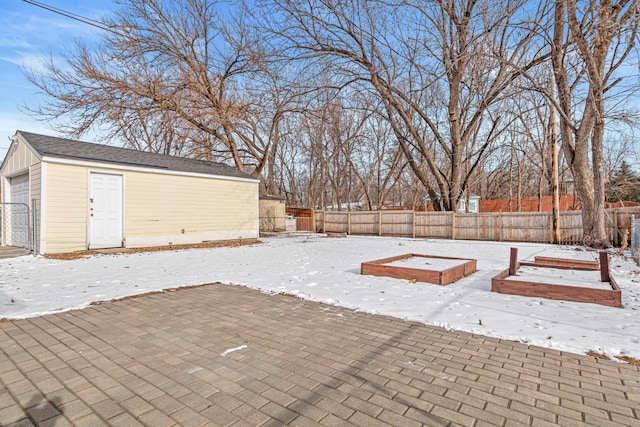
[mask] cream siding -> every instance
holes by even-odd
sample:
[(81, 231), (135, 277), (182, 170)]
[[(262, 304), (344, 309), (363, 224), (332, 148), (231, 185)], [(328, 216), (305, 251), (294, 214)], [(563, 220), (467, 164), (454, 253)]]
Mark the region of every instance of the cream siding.
[(284, 200), (274, 199), (260, 199), (259, 202), (260, 226), (260, 231), (270, 232), (277, 231), (284, 231), (286, 227), (286, 208)]
[(257, 222), (257, 182), (252, 182), (198, 177), (174, 176), (148, 173), (128, 172), (125, 181), (125, 224), (127, 247), (147, 244), (156, 245), (175, 243), (200, 242), (204, 240), (220, 240), (258, 237)]
[(37, 157), (25, 144), (20, 141), (15, 141), (12, 145), (3, 164), (2, 175), (5, 177), (10, 177), (23, 174), (29, 171), (30, 167), (35, 165), (40, 162)]
[[(40, 167), (40, 163), (38, 158), (25, 144), (20, 141), (14, 141), (12, 144), (2, 165), (2, 188), (0, 189), (3, 198), (2, 202), (8, 202), (9, 192), (9, 178), (29, 173), (33, 183), (34, 178), (39, 183)], [(35, 197), (40, 199), (39, 188), (39, 184), (36, 190), (30, 184), (30, 199)], [(35, 177), (36, 173), (38, 177)]]
[(124, 216), (124, 238), (126, 247), (134, 247), (194, 243), (211, 240), (249, 239), (258, 237), (258, 183), (253, 181), (160, 174), (98, 168), (47, 162), (46, 253), (52, 253), (84, 250), (87, 246), (87, 221), (88, 181), (90, 172), (121, 174), (123, 178)]
[[(9, 188), (10, 178), (29, 173), (30, 182), (29, 187), (29, 208), (31, 211), (31, 201), (34, 197), (39, 203), (41, 194), (40, 191), (40, 176), (41, 164), (38, 158), (33, 151), (20, 140), (13, 141), (2, 164), (0, 184), (0, 191), (2, 198), (0, 202), (8, 202), (10, 196)], [(6, 235), (6, 229), (0, 230), (0, 235)], [(29, 221), (31, 224), (32, 216), (30, 211)], [(3, 221), (0, 225), (1, 228), (6, 225)]]
[(2, 166), (0, 183), (4, 195), (10, 178), (29, 172), (30, 199), (36, 199), (37, 213), (37, 228), (40, 253), (56, 253), (86, 250), (88, 242), (88, 193), (89, 173), (94, 172), (118, 174), (123, 175), (124, 237), (125, 246), (130, 247), (193, 243), (211, 240), (248, 239), (258, 238), (258, 180), (197, 176), (173, 172), (163, 173), (128, 168), (106, 167), (78, 162), (72, 164), (65, 160), (41, 159), (18, 137), (13, 143)]
[[(39, 242), (40, 240), (41, 206), (41, 194), (42, 196), (41, 187), (41, 170), (42, 170), (40, 162), (31, 165), (29, 170), (30, 182), (30, 209), (33, 209), (33, 201), (35, 198), (36, 206), (36, 234), (34, 242)], [(33, 218), (33, 214), (31, 211), (30, 216), (30, 222)]]
[(87, 249), (87, 192), (88, 174), (87, 167), (71, 166), (52, 163), (48, 163), (47, 167), (46, 234), (46, 251), (49, 253), (77, 251)]

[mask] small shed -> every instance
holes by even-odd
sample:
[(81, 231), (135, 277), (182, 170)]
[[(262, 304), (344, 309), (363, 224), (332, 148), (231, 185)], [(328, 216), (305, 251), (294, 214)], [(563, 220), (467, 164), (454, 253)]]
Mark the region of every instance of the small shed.
[(283, 231), (285, 230), (286, 226), (285, 198), (283, 197), (270, 195), (265, 195), (259, 197), (260, 227), (260, 231), (266, 232)]
[[(128, 248), (199, 243), (204, 242), (257, 238), (259, 233), (258, 204), (258, 179), (225, 164), (177, 157), (36, 134), (17, 130), (0, 169), (0, 185), (3, 205), (36, 205), (36, 235), (29, 238), (40, 254), (69, 252), (89, 249)], [(12, 236), (12, 229), (21, 225), (4, 221), (3, 236)], [(25, 244), (20, 242), (3, 241), (2, 244)]]

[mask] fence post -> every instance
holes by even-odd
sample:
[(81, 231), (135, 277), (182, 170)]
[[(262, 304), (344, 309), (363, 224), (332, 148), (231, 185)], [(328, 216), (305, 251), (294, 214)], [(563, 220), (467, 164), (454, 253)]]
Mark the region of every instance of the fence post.
[(322, 216), (322, 232), (325, 233), (326, 233), (326, 209), (322, 211), (323, 215)]
[(36, 203), (37, 203), (35, 198), (33, 198), (32, 201), (32, 225), (33, 247), (33, 256), (36, 257), (38, 252), (37, 237), (37, 218)]
[(381, 236), (382, 236), (382, 210), (379, 210), (378, 213), (379, 213), (378, 220), (378, 235)]
[(347, 215), (347, 235), (351, 235), (351, 212), (348, 212)]
[(613, 233), (614, 241), (614, 246), (617, 247), (621, 245), (621, 241), (620, 234), (621, 231), (618, 226), (619, 221), (618, 220), (618, 212), (614, 210), (613, 213), (613, 219), (614, 229)]
[(414, 209), (412, 212), (412, 238), (415, 238), (416, 236), (416, 230), (415, 232), (416, 224), (416, 212)]
[(452, 211), (452, 224), (451, 239), (454, 240), (455, 240), (455, 235), (456, 235), (455, 231), (456, 225), (456, 215), (455, 211)]
[(552, 216), (547, 216), (548, 228), (549, 233), (548, 234), (548, 239), (550, 244), (553, 244), (553, 220)]

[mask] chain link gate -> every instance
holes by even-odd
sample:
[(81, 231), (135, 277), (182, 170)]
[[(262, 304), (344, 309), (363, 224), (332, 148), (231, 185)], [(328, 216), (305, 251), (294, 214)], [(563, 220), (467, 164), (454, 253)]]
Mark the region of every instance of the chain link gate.
[(9, 246), (22, 248), (28, 253), (32, 248), (32, 238), (30, 224), (30, 210), (28, 204), (24, 203), (0, 203), (0, 241), (3, 246)]

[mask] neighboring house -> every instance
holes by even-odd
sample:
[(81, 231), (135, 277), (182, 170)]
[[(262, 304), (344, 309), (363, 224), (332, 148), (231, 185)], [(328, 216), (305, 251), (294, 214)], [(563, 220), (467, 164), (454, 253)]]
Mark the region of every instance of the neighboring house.
[[(480, 197), (476, 195), (471, 195), (469, 198), (469, 202), (468, 213), (479, 213), (479, 203)], [(458, 206), (458, 213), (467, 213), (466, 204), (466, 199), (460, 199)]]
[[(258, 180), (225, 164), (176, 157), (17, 131), (0, 169), (0, 185), (4, 203), (25, 203), (30, 206), (32, 199), (36, 200), (36, 246), (40, 254), (122, 247), (126, 248), (199, 243), (205, 241), (215, 241), (257, 238), (259, 225), (258, 210)], [(8, 236), (15, 225), (10, 220), (2, 234)], [(3, 242), (3, 244), (13, 244), (25, 242)]]
[[(469, 195), (469, 206), (468, 213), (479, 213), (479, 207), (480, 197), (476, 195)], [(457, 211), (459, 213), (467, 213), (466, 198), (459, 199)], [(434, 211), (430, 196), (426, 196), (424, 199), (425, 205), (425, 211)], [(440, 195), (438, 192), (438, 198)]]
[(360, 201), (356, 202), (352, 202), (342, 203), (339, 208), (333, 205), (326, 206), (325, 210), (330, 211), (358, 211), (363, 210), (363, 209), (366, 205), (364, 202)]

